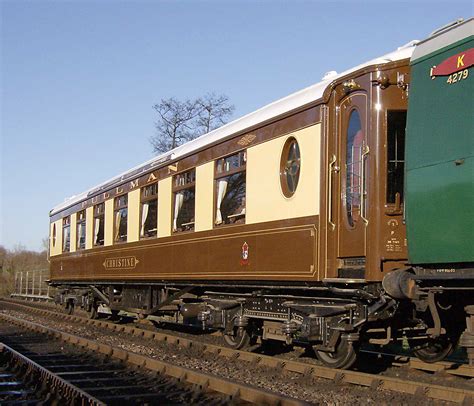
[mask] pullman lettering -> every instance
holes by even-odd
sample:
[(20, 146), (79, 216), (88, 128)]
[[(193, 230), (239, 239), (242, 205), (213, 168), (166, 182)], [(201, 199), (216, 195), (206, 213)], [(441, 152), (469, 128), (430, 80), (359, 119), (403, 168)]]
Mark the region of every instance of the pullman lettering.
[(128, 257), (127, 257), (106, 258), (103, 264), (104, 268), (107, 269), (134, 269), (139, 262), (138, 259), (134, 256), (130, 256)]

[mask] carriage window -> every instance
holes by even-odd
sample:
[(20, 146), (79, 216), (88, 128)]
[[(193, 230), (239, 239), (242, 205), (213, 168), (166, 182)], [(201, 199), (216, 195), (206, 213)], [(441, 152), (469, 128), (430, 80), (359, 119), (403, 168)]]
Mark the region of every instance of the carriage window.
[(193, 169), (184, 173), (174, 176), (173, 183), (173, 200), (174, 204), (173, 211), (173, 232), (192, 231), (194, 230), (195, 220), (195, 169)]
[(94, 246), (99, 246), (104, 245), (104, 237), (105, 215), (105, 205), (106, 204), (102, 203), (95, 206), (94, 207)]
[(405, 163), (404, 159), (405, 143), (406, 111), (388, 111), (387, 114), (387, 193), (386, 197), (387, 203), (395, 203), (397, 192), (399, 195), (399, 202), (403, 202), (404, 176), (404, 167)]
[(295, 192), (299, 181), (301, 162), (300, 149), (297, 140), (291, 136), (285, 143), (282, 153), (280, 164), (280, 182), (283, 193), (287, 198), (291, 197)]
[(246, 152), (243, 151), (228, 157), (216, 160), (215, 178), (216, 208), (215, 225), (218, 226), (225, 224), (240, 224), (245, 223), (246, 176)]
[(141, 189), (141, 213), (140, 238), (148, 238), (157, 236), (157, 212), (158, 184), (156, 183), (145, 187)]
[(361, 187), (361, 178), (363, 137), (363, 132), (360, 117), (358, 111), (354, 109), (350, 115), (347, 129), (346, 170), (346, 186), (345, 195), (347, 216), (348, 222), (351, 227), (357, 222), (360, 216), (361, 196), (360, 197)]
[(86, 214), (85, 210), (84, 210), (77, 213), (76, 235), (76, 246), (78, 250), (85, 249), (86, 237)]
[(63, 244), (62, 251), (65, 252), (70, 252), (70, 216), (63, 218)]
[(56, 245), (57, 232), (56, 231), (56, 223), (53, 223), (52, 236), (52, 246), (55, 247)]
[(127, 234), (128, 202), (128, 195), (124, 195), (114, 198), (114, 242), (126, 242), (127, 238)]

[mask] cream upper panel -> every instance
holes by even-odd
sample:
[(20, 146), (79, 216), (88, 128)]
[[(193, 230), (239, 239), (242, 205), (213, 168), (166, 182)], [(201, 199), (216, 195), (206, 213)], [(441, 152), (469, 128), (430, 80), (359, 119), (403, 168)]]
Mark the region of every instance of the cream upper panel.
[(172, 187), (172, 177), (161, 180), (158, 184), (158, 237), (165, 237), (171, 235), (171, 224)]
[(134, 242), (139, 240), (140, 222), (140, 189), (136, 189), (128, 193), (128, 208), (127, 231), (127, 242)]
[(50, 256), (53, 256), (58, 255), (62, 253), (62, 219), (60, 219), (50, 224)]
[(94, 229), (94, 207), (88, 207), (86, 210), (86, 244), (85, 249), (89, 249), (93, 247), (94, 232), (93, 227)]
[[(314, 215), (319, 215), (320, 183), (320, 148), (321, 124), (317, 124), (247, 149), (247, 165), (246, 220), (247, 224)], [(301, 157), (300, 177), (296, 191), (292, 197), (286, 198), (281, 190), (280, 179), (280, 161), (283, 148), (286, 140), (292, 136), (298, 141)]]
[(104, 241), (104, 246), (109, 246), (113, 244), (114, 230), (114, 199), (110, 199), (105, 201), (105, 218)]
[(196, 193), (195, 216), (195, 231), (202, 231), (212, 229), (213, 225), (213, 200), (214, 192), (213, 194), (214, 180), (214, 161), (196, 167)]
[(75, 252), (77, 249), (77, 213), (73, 213), (70, 217), (70, 252)]

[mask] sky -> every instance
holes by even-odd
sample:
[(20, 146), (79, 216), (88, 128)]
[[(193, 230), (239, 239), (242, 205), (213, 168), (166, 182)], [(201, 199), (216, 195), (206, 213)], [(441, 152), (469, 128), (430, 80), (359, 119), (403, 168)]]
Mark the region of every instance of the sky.
[(69, 197), (82, 192), (152, 157), (152, 148), (148, 140), (155, 132), (156, 115), (152, 107), (163, 98), (195, 98), (210, 92), (226, 94), (235, 106), (234, 119), (319, 81), (325, 73), (332, 70), (341, 71), (391, 51), (413, 39), (423, 39), (437, 28), (460, 17), (469, 18), (474, 14), (471, 1), (257, 1), (120, 1), (112, 0), (78, 1), (0, 1), (1, 26), (0, 95), (1, 126), (0, 154), (0, 244), (9, 249), (22, 246), (32, 250), (42, 250), (42, 240), (48, 236), (49, 210)]

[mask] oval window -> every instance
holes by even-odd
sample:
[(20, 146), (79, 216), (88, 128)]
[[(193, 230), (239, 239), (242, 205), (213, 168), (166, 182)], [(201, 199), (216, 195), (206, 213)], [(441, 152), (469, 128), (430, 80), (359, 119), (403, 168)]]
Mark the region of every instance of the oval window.
[(355, 222), (359, 219), (361, 206), (361, 173), (362, 149), (364, 137), (361, 124), (360, 116), (358, 111), (354, 109), (350, 114), (347, 127), (346, 156), (346, 181), (345, 200), (348, 225), (353, 227)]
[(300, 151), (298, 143), (295, 138), (291, 137), (285, 143), (282, 153), (280, 165), (280, 180), (283, 193), (286, 197), (291, 197), (295, 192), (299, 181), (301, 162)]
[(53, 223), (52, 236), (52, 246), (55, 247), (56, 243), (56, 225), (57, 224)]

